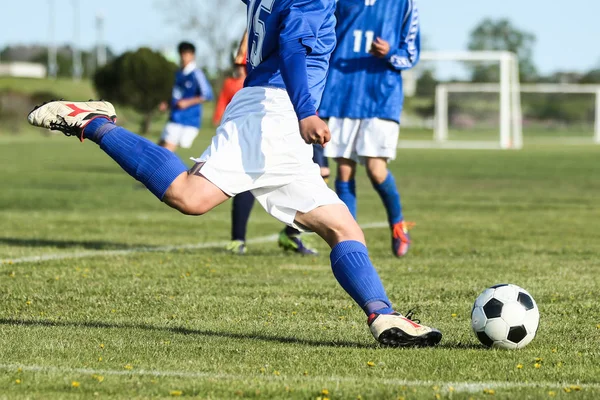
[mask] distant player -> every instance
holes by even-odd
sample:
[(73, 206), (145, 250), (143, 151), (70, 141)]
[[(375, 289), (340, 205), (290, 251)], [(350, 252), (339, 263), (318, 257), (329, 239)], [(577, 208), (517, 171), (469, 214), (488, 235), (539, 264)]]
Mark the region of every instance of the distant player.
[(435, 346), (443, 337), (439, 331), (419, 324), (395, 312), (368, 254), (363, 233), (355, 220), (336, 194), (327, 187), (312, 159), (314, 142), (323, 145), (330, 140), (329, 128), (316, 114), (324, 88), (329, 58), (335, 44), (335, 0), (250, 0), (248, 4), (249, 57), (248, 74), (244, 88), (234, 96), (210, 145), (190, 171), (175, 154), (112, 123), (112, 109), (108, 104), (61, 101), (50, 102), (33, 110), (27, 118), (33, 125), (62, 131), (66, 134), (95, 142), (129, 174), (144, 184), (157, 198), (185, 214), (201, 215), (239, 193), (250, 190), (267, 212), (284, 223), (302, 230), (313, 230), (333, 248), (330, 256), (333, 273), (339, 283), (368, 316), (368, 324), (375, 339), (387, 346)]
[(181, 69), (176, 73), (175, 82), (172, 93), (172, 97), (168, 106), (171, 110), (169, 120), (163, 131), (159, 144), (173, 152), (179, 147), (190, 148), (198, 134), (202, 119), (202, 104), (213, 99), (212, 89), (204, 74), (197, 66), (195, 62), (195, 46), (187, 42), (181, 42), (178, 47)]
[(216, 126), (220, 125), (223, 116), (227, 107), (237, 92), (242, 89), (247, 75), (246, 68), (247, 61), (246, 58), (246, 50), (248, 45), (247, 40), (247, 34), (244, 34), (240, 43), (240, 47), (234, 60), (233, 72), (232, 76), (228, 77), (224, 80), (223, 87), (218, 97), (218, 98), (213, 116), (213, 125)]
[(357, 162), (365, 165), (369, 179), (384, 203), (392, 233), (392, 250), (395, 256), (402, 257), (408, 252), (410, 241), (407, 224), (403, 217), (400, 196), (393, 176), (386, 166), (389, 161), (395, 159), (399, 130), (399, 123), (403, 102), (403, 88), (401, 71), (412, 68), (419, 61), (420, 45), (419, 18), (415, 0), (339, 0), (336, 8), (338, 45), (332, 56), (329, 76), (319, 111), (320, 116), (329, 119), (332, 140), (325, 150), (326, 156), (335, 158), (337, 164), (336, 191), (356, 219), (356, 200), (355, 177)]

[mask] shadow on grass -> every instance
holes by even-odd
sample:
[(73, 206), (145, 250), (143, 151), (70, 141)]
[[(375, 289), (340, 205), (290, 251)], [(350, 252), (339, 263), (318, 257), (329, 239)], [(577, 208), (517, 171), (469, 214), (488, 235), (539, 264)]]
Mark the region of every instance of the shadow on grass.
[(61, 240), (53, 240), (30, 238), (31, 239), (23, 238), (0, 238), (0, 245), (5, 244), (3, 245), (26, 247), (52, 247), (64, 249), (67, 248), (78, 247), (86, 249), (103, 250), (124, 250), (136, 247), (140, 247), (140, 245), (131, 245), (119, 243), (99, 241), (83, 241)]
[(488, 351), (490, 350), (480, 344), (474, 343), (452, 342), (443, 342), (442, 340), (442, 344), (441, 342), (438, 347), (442, 349), (459, 350), (483, 350)]
[(136, 329), (152, 331), (160, 331), (186, 335), (195, 335), (209, 337), (225, 338), (239, 340), (253, 340), (289, 344), (294, 344), (318, 347), (351, 348), (357, 348), (374, 349), (379, 347), (376, 343), (370, 344), (342, 341), (321, 341), (290, 337), (272, 336), (255, 333), (249, 333), (245, 334), (230, 332), (222, 332), (206, 330), (202, 330), (180, 327), (157, 326), (145, 324), (111, 323), (96, 321), (79, 322), (67, 321), (33, 320), (11, 319), (1, 318), (0, 325), (4, 325), (42, 327), (80, 327), (102, 329)]

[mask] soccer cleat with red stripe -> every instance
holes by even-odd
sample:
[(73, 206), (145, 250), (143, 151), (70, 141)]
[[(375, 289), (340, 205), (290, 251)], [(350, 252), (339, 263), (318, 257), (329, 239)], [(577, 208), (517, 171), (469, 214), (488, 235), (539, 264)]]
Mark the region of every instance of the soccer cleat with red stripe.
[(115, 108), (111, 103), (104, 101), (75, 102), (59, 100), (60, 101), (51, 101), (35, 107), (28, 115), (28, 121), (32, 126), (40, 127), (63, 132), (67, 136), (76, 136), (83, 142), (83, 130), (88, 123), (97, 118), (108, 118), (114, 122), (117, 118)]
[(409, 249), (411, 242), (410, 236), (408, 230), (414, 226), (414, 223), (407, 222), (403, 220), (392, 226), (392, 250), (393, 254), (397, 257), (402, 257), (406, 255)]
[(380, 314), (374, 313), (369, 316), (368, 320), (368, 324), (375, 339), (384, 346), (397, 347), (432, 347), (438, 344), (442, 338), (442, 334), (439, 330), (429, 327), (420, 324), (420, 321), (411, 320), (412, 312), (410, 311), (404, 316), (396, 312), (389, 314)]

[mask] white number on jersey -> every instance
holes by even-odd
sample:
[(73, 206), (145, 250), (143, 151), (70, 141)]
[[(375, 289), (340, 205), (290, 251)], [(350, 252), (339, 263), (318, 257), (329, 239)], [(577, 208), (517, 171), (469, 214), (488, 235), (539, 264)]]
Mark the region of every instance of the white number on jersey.
[(375, 5), (376, 1), (377, 0), (365, 0), (365, 6), (371, 6)]
[[(254, 36), (251, 40), (249, 59), (250, 63), (254, 67), (258, 66), (262, 61), (262, 50), (264, 43), (264, 39), (266, 31), (265, 25), (261, 18), (262, 11), (269, 13), (272, 11), (275, 0), (255, 0), (251, 0), (248, 4), (248, 32), (253, 32)], [(260, 4), (253, 15), (249, 15), (254, 9), (256, 2), (260, 1)]]
[[(354, 42), (354, 52), (358, 53), (362, 51), (363, 30), (356, 30), (353, 32), (355, 41)], [(365, 31), (364, 34), (365, 42), (364, 51), (368, 53), (371, 49), (374, 38), (374, 31)], [(372, 0), (373, 2), (376, 0)], [(370, 1), (366, 0), (364, 1)]]

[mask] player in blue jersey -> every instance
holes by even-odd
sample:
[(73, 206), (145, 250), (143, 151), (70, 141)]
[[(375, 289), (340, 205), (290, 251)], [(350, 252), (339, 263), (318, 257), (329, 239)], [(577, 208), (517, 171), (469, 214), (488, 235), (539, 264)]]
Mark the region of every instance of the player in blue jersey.
[[(237, 255), (244, 255), (247, 251), (246, 240), (247, 226), (249, 219), (255, 200), (253, 194), (249, 191), (237, 194), (233, 199), (231, 213), (231, 240), (226, 246), (226, 250), (231, 253)], [(311, 241), (297, 229), (287, 225), (278, 235), (278, 243), (280, 247), (286, 251), (292, 251), (304, 255), (318, 255), (317, 250), (312, 246)], [(242, 89), (243, 85), (231, 87), (225, 92), (229, 81), (225, 80), (224, 93), (221, 93), (215, 114), (214, 126), (220, 125), (221, 119), (225, 110), (237, 92)], [(248, 33), (244, 32), (235, 60), (236, 65), (242, 65), (244, 69), (242, 73), (245, 81), (246, 74), (248, 42)], [(315, 153), (314, 161), (321, 166), (321, 174), (323, 175), (322, 159), (315, 157), (323, 152), (323, 147), (319, 145), (313, 145)]]
[[(171, 110), (169, 120), (162, 133), (159, 144), (173, 152), (179, 147), (190, 148), (198, 134), (202, 118), (202, 103), (213, 100), (213, 93), (210, 85), (204, 74), (197, 66), (195, 62), (195, 46), (188, 42), (181, 42), (178, 47), (181, 69), (176, 72), (175, 82), (172, 92), (172, 97), (168, 106)], [(163, 105), (163, 109), (168, 108)]]
[(335, 0), (251, 0), (246, 2), (248, 10), (249, 54), (248, 77), (242, 90), (237, 93), (228, 107), (211, 144), (190, 170), (171, 152), (113, 123), (112, 106), (101, 102), (81, 103), (54, 101), (34, 109), (27, 118), (32, 125), (63, 131), (68, 136), (75, 136), (95, 142), (129, 174), (144, 184), (158, 199), (185, 214), (201, 215), (239, 193), (250, 190), (267, 212), (284, 223), (302, 230), (313, 230), (332, 247), (330, 257), (333, 274), (341, 286), (368, 315), (368, 324), (375, 339), (387, 346), (432, 346), (438, 344), (442, 336), (439, 331), (417, 323), (395, 312), (368, 254), (363, 233), (345, 205), (321, 178), (319, 168), (312, 160), (312, 144), (326, 145), (330, 138), (329, 128), (316, 114), (325, 84), (330, 55), (335, 45)]
[(419, 60), (420, 36), (418, 11), (414, 0), (338, 0), (336, 14), (338, 22), (336, 28), (338, 44), (331, 60), (330, 73), (319, 112), (323, 118), (328, 118), (332, 136), (332, 141), (325, 151), (326, 155), (337, 160), (336, 191), (356, 218), (356, 200), (355, 177), (357, 162), (364, 165), (374, 188), (380, 196), (386, 209), (392, 234), (392, 252), (400, 258), (407, 253), (410, 243), (408, 224), (404, 221), (399, 193), (393, 176), (386, 166), (389, 161), (395, 159), (403, 100), (402, 71), (412, 68)]

